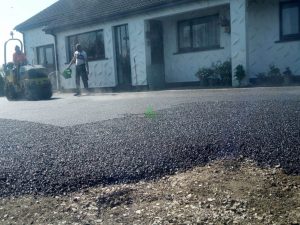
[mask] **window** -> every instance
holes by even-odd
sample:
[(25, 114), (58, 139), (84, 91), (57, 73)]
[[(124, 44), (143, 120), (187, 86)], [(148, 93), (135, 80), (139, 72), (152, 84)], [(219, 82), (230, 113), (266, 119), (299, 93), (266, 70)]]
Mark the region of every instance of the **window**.
[(288, 2), (282, 2), (280, 8), (280, 34), (281, 40), (291, 40), (300, 39), (300, 2), (298, 1), (290, 1)]
[(220, 47), (220, 36), (219, 19), (219, 15), (214, 15), (216, 16), (211, 16), (181, 21), (178, 24), (178, 44), (179, 52), (185, 52), (201, 50)]
[(73, 56), (75, 51), (75, 45), (79, 43), (87, 54), (90, 61), (103, 59), (105, 58), (104, 37), (103, 30), (98, 30), (100, 31), (95, 31), (76, 35), (68, 37), (69, 61)]
[(54, 45), (45, 45), (47, 46), (43, 46), (37, 47), (37, 63), (46, 67), (47, 68), (55, 70), (54, 69), (55, 65), (54, 52)]

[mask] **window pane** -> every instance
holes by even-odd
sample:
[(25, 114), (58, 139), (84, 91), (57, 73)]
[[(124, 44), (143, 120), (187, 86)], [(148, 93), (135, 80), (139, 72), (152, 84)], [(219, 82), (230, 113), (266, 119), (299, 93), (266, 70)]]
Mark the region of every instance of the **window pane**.
[(179, 24), (179, 48), (190, 48), (191, 46), (191, 32), (190, 23), (188, 22), (183, 22)]
[(71, 60), (74, 54), (75, 50), (76, 51), (75, 47), (76, 49), (76, 44), (78, 43), (77, 36), (71, 36), (73, 37), (69, 37), (69, 54), (70, 60)]
[(208, 18), (203, 18), (197, 19), (193, 21), (193, 48), (198, 48), (209, 47), (219, 45), (220, 37), (220, 33), (218, 23), (218, 17), (212, 17)]
[(71, 53), (71, 57), (72, 57), (75, 51), (75, 45), (79, 43), (82, 47), (83, 50), (86, 51), (89, 60), (94, 60), (101, 59), (105, 57), (104, 42), (104, 40), (103, 31), (93, 31), (95, 32), (91, 32), (69, 37), (69, 48)]
[(208, 46), (215, 46), (220, 44), (220, 29), (219, 24), (218, 17), (213, 17), (211, 21), (208, 24)]
[(99, 31), (98, 33), (97, 31), (96, 38), (96, 58), (104, 58), (105, 56), (104, 40), (104, 38), (103, 31)]
[(207, 24), (203, 23), (193, 24), (193, 48), (200, 48), (204, 47), (208, 45), (208, 36), (207, 31), (208, 33)]
[(283, 35), (288, 35), (300, 33), (299, 28), (299, 7), (297, 6), (286, 6), (282, 11), (282, 29)]
[(47, 64), (53, 65), (54, 63), (53, 49), (51, 48), (45, 48), (45, 52), (46, 56)]

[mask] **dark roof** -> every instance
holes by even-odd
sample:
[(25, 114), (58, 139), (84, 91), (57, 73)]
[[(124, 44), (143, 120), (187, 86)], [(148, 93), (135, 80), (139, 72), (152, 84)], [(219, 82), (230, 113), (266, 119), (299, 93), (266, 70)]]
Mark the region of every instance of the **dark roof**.
[(46, 31), (52, 30), (56, 31), (62, 29), (91, 24), (119, 18), (123, 16), (131, 15), (169, 6), (175, 4), (181, 4), (194, 0), (60, 0), (23, 23), (17, 25), (15, 29), (19, 31), (24, 31), (38, 27), (45, 26)]

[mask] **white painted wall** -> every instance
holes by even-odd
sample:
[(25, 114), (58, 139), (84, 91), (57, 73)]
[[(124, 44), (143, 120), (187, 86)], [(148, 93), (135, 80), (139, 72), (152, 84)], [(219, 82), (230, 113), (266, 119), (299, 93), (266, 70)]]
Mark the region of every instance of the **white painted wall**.
[[(104, 31), (105, 55), (106, 59), (89, 62), (90, 71), (89, 80), (89, 87), (93, 88), (102, 87), (113, 87), (117, 85), (117, 80), (115, 59), (114, 38), (113, 34), (114, 26), (125, 24), (128, 24), (130, 44), (132, 79), (133, 85), (147, 85), (145, 60), (146, 62), (145, 44), (144, 20), (130, 19), (127, 20), (117, 21), (87, 27), (79, 29), (57, 33), (58, 47), (59, 69), (62, 71), (67, 67), (68, 59), (67, 61), (66, 38), (69, 36), (86, 32), (103, 29)], [(75, 78), (73, 75), (72, 79), (65, 80), (64, 78), (61, 78), (62, 87), (66, 89), (70, 89), (75, 87)], [(75, 75), (75, 67), (73, 64), (72, 69)]]
[(262, 0), (254, 2), (250, 2), (248, 9), (248, 32), (249, 54), (249, 72), (251, 77), (255, 77), (255, 75), (261, 72), (267, 72), (271, 63), (277, 66), (283, 71), (284, 71), (286, 67), (290, 67), (292, 71), (295, 75), (300, 75), (300, 41), (278, 43), (274, 43), (280, 39), (279, 31), (280, 27), (279, 22), (279, 0)]
[(171, 17), (163, 20), (164, 30), (165, 64), (165, 74), (167, 83), (183, 82), (187, 82), (200, 81), (195, 75), (197, 71), (201, 68), (206, 67), (210, 67), (212, 63), (223, 62), (230, 59), (230, 34), (224, 32), (224, 28), (220, 28), (220, 45), (221, 49), (213, 50), (202, 51), (189, 53), (183, 53), (177, 54), (178, 50), (177, 35), (177, 22), (182, 20), (217, 14), (224, 15), (229, 18), (229, 7), (221, 7), (219, 8), (214, 8), (203, 11), (197, 11), (192, 13)]
[[(61, 72), (66, 66), (67, 57), (66, 48), (66, 37), (72, 35), (100, 29), (104, 29), (105, 34), (104, 36), (106, 56), (106, 60), (90, 62), (90, 70), (89, 83), (90, 87), (113, 87), (117, 85), (117, 81), (113, 34), (113, 27), (119, 25), (128, 24), (130, 39), (131, 61), (132, 81), (133, 85), (147, 85), (147, 66), (151, 63), (149, 60), (149, 50), (145, 36), (147, 29), (144, 22), (149, 19), (158, 18), (162, 19), (175, 14), (180, 14), (208, 7), (213, 7), (219, 5), (223, 5), (229, 2), (229, 0), (215, 0), (213, 1), (201, 0), (190, 4), (182, 5), (165, 9), (159, 11), (117, 20), (97, 25), (87, 27), (79, 29), (61, 32), (57, 34), (58, 40), (58, 49), (59, 67)], [(186, 54), (175, 56), (172, 54), (177, 51), (176, 46), (176, 36), (171, 36), (172, 40), (167, 42), (171, 45), (166, 47), (166, 49), (171, 48), (168, 53), (175, 61), (167, 60), (166, 66), (167, 80), (169, 82), (196, 81), (195, 73), (202, 65), (206, 66), (212, 62), (229, 58), (230, 46), (222, 50), (207, 52)], [(63, 77), (61, 81), (62, 86), (66, 89), (75, 88), (75, 77), (66, 81)], [(221, 46), (229, 46), (229, 35), (222, 33)], [(182, 67), (191, 61), (194, 62), (187, 70)], [(176, 27), (174, 22), (173, 27), (169, 32), (176, 33)]]
[(25, 50), (28, 61), (31, 64), (37, 64), (37, 59), (36, 48), (42, 46), (52, 44), (54, 44), (54, 37), (50, 35), (45, 34), (42, 30), (44, 28), (40, 27), (42, 28), (38, 28), (30, 30), (25, 32), (24, 35)]
[[(83, 28), (64, 31), (57, 34), (57, 42), (59, 69), (62, 72), (66, 67), (67, 60), (66, 41), (67, 36), (100, 29), (104, 29), (104, 38), (105, 44), (106, 60), (96, 61), (90, 62), (90, 67), (89, 86), (93, 88), (98, 87), (113, 87), (117, 85), (117, 80), (114, 49), (113, 31), (113, 27), (119, 25), (128, 24), (130, 36), (131, 61), (132, 71), (132, 79), (133, 85), (147, 85), (147, 66), (151, 63), (148, 58), (149, 52), (146, 52), (147, 46), (147, 41), (145, 37), (146, 30), (144, 21), (155, 18), (161, 18), (194, 11), (200, 9), (226, 4), (230, 0), (216, 0), (212, 1), (204, 0), (200, 0), (193, 3), (170, 7), (159, 11), (146, 13), (142, 15), (134, 16), (96, 25), (84, 27)], [(185, 55), (172, 55), (177, 51), (176, 36), (172, 35), (170, 41), (167, 41), (166, 64), (167, 82), (192, 81), (196, 80), (194, 73), (203, 65), (208, 66), (212, 61), (222, 60), (228, 57), (229, 51), (228, 47), (222, 50), (208, 52), (184, 54)], [(28, 58), (31, 60), (35, 60), (36, 55), (32, 49), (39, 46), (49, 44), (54, 42), (53, 37), (42, 32), (42, 28), (38, 28), (26, 32), (25, 36)], [(70, 89), (75, 87), (75, 79), (73, 75), (72, 79), (66, 80), (61, 76), (61, 84), (64, 89)], [(174, 22), (170, 28), (168, 33), (172, 33), (176, 32), (176, 27)], [(222, 38), (222, 46), (226, 46), (229, 37)], [(186, 66), (189, 62), (193, 62), (190, 66)], [(75, 75), (75, 70), (73, 66), (73, 72)], [(168, 59), (170, 55), (172, 60)]]
[[(235, 73), (237, 66), (242, 65), (245, 70), (247, 76), (248, 72), (248, 49), (247, 32), (248, 28), (247, 24), (248, 18), (247, 6), (248, 0), (231, 0), (230, 5), (231, 30), (231, 50), (232, 72), (232, 85), (238, 87), (239, 83), (235, 76)], [(248, 81), (249, 77), (247, 77), (244, 80)]]
[[(104, 29), (104, 35), (106, 59), (101, 61), (96, 61), (90, 62), (90, 87), (113, 87), (117, 85), (117, 80), (115, 60), (113, 33), (113, 27), (122, 24), (128, 24), (130, 36), (131, 61), (132, 71), (132, 79), (133, 85), (147, 85), (147, 69), (151, 63), (150, 56), (150, 49), (145, 34), (148, 29), (145, 24), (147, 20), (156, 19), (163, 21), (164, 29), (165, 65), (166, 82), (180, 82), (197, 81), (195, 74), (199, 68), (210, 66), (212, 62), (224, 61), (232, 56), (232, 44), (236, 42), (230, 38), (234, 35), (238, 37), (238, 33), (228, 34), (221, 28), (221, 45), (224, 49), (190, 53), (180, 54), (173, 54), (177, 52), (177, 21), (188, 18), (204, 16), (218, 11), (224, 13), (224, 8), (216, 8), (216, 6), (226, 7), (225, 14), (229, 15), (229, 10), (228, 3), (233, 1), (227, 0), (216, 0), (212, 1), (204, 0), (200, 0), (196, 2), (182, 5), (140, 15), (100, 24), (62, 32), (57, 34), (58, 40), (58, 52), (59, 70), (62, 71), (66, 68), (67, 59), (66, 44), (66, 37), (72, 35), (100, 29)], [(300, 75), (300, 41), (280, 43), (275, 43), (279, 38), (279, 0), (264, 0), (256, 1), (248, 0), (247, 13), (248, 11), (247, 30), (247, 44), (248, 70), (250, 77), (255, 77), (255, 75), (261, 72), (267, 72), (270, 64), (276, 64), (282, 71), (289, 66), (294, 74)], [(54, 43), (54, 38), (50, 35), (46, 35), (41, 28), (37, 28), (25, 32), (24, 38), (26, 45), (26, 51), (29, 62), (33, 64), (37, 62), (35, 51), (36, 47)], [(66, 89), (75, 88), (75, 80), (73, 75), (72, 79), (66, 80), (61, 77), (61, 85)], [(230, 12), (233, 14), (234, 10)]]
[[(68, 66), (69, 62), (67, 50), (67, 43), (66, 38), (69, 36), (90, 31), (98, 30), (103, 29), (104, 33), (105, 49), (106, 59), (102, 60), (94, 61), (89, 62), (90, 71), (89, 78), (89, 85), (91, 88), (100, 87), (112, 87), (116, 85), (115, 75), (113, 55), (112, 34), (112, 28), (106, 24), (101, 25), (93, 26), (74, 30), (66, 31), (57, 34), (58, 56), (59, 67), (59, 71), (62, 71)], [(64, 89), (68, 89), (75, 88), (75, 67), (74, 64), (71, 68), (73, 72), (72, 78), (67, 80), (61, 77), (61, 85)]]

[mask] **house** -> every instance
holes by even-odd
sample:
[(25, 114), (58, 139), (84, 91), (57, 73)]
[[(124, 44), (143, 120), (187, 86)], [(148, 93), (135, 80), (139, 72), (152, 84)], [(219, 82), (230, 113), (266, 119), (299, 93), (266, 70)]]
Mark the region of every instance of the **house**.
[[(245, 82), (255, 78), (257, 74), (268, 70), (270, 64), (274, 64), (283, 71), (286, 67), (290, 68), (293, 74), (300, 75), (300, 1), (296, 0), (110, 0), (60, 0), (54, 4), (16, 27), (24, 36), (25, 50), (29, 61), (35, 64), (44, 64), (51, 70), (63, 71), (73, 55), (75, 43), (81, 43), (88, 55), (90, 64), (90, 74), (89, 85), (93, 88), (130, 88), (150, 86), (150, 88), (161, 88), (171, 85), (182, 85), (199, 81), (195, 74), (199, 68), (210, 66), (214, 62), (231, 60), (233, 70), (239, 65), (243, 65), (247, 74)], [(75, 82), (74, 77), (68, 80), (58, 75), (61, 88), (65, 90), (75, 88)], [(237, 81), (233, 78), (232, 86), (237, 86)]]

